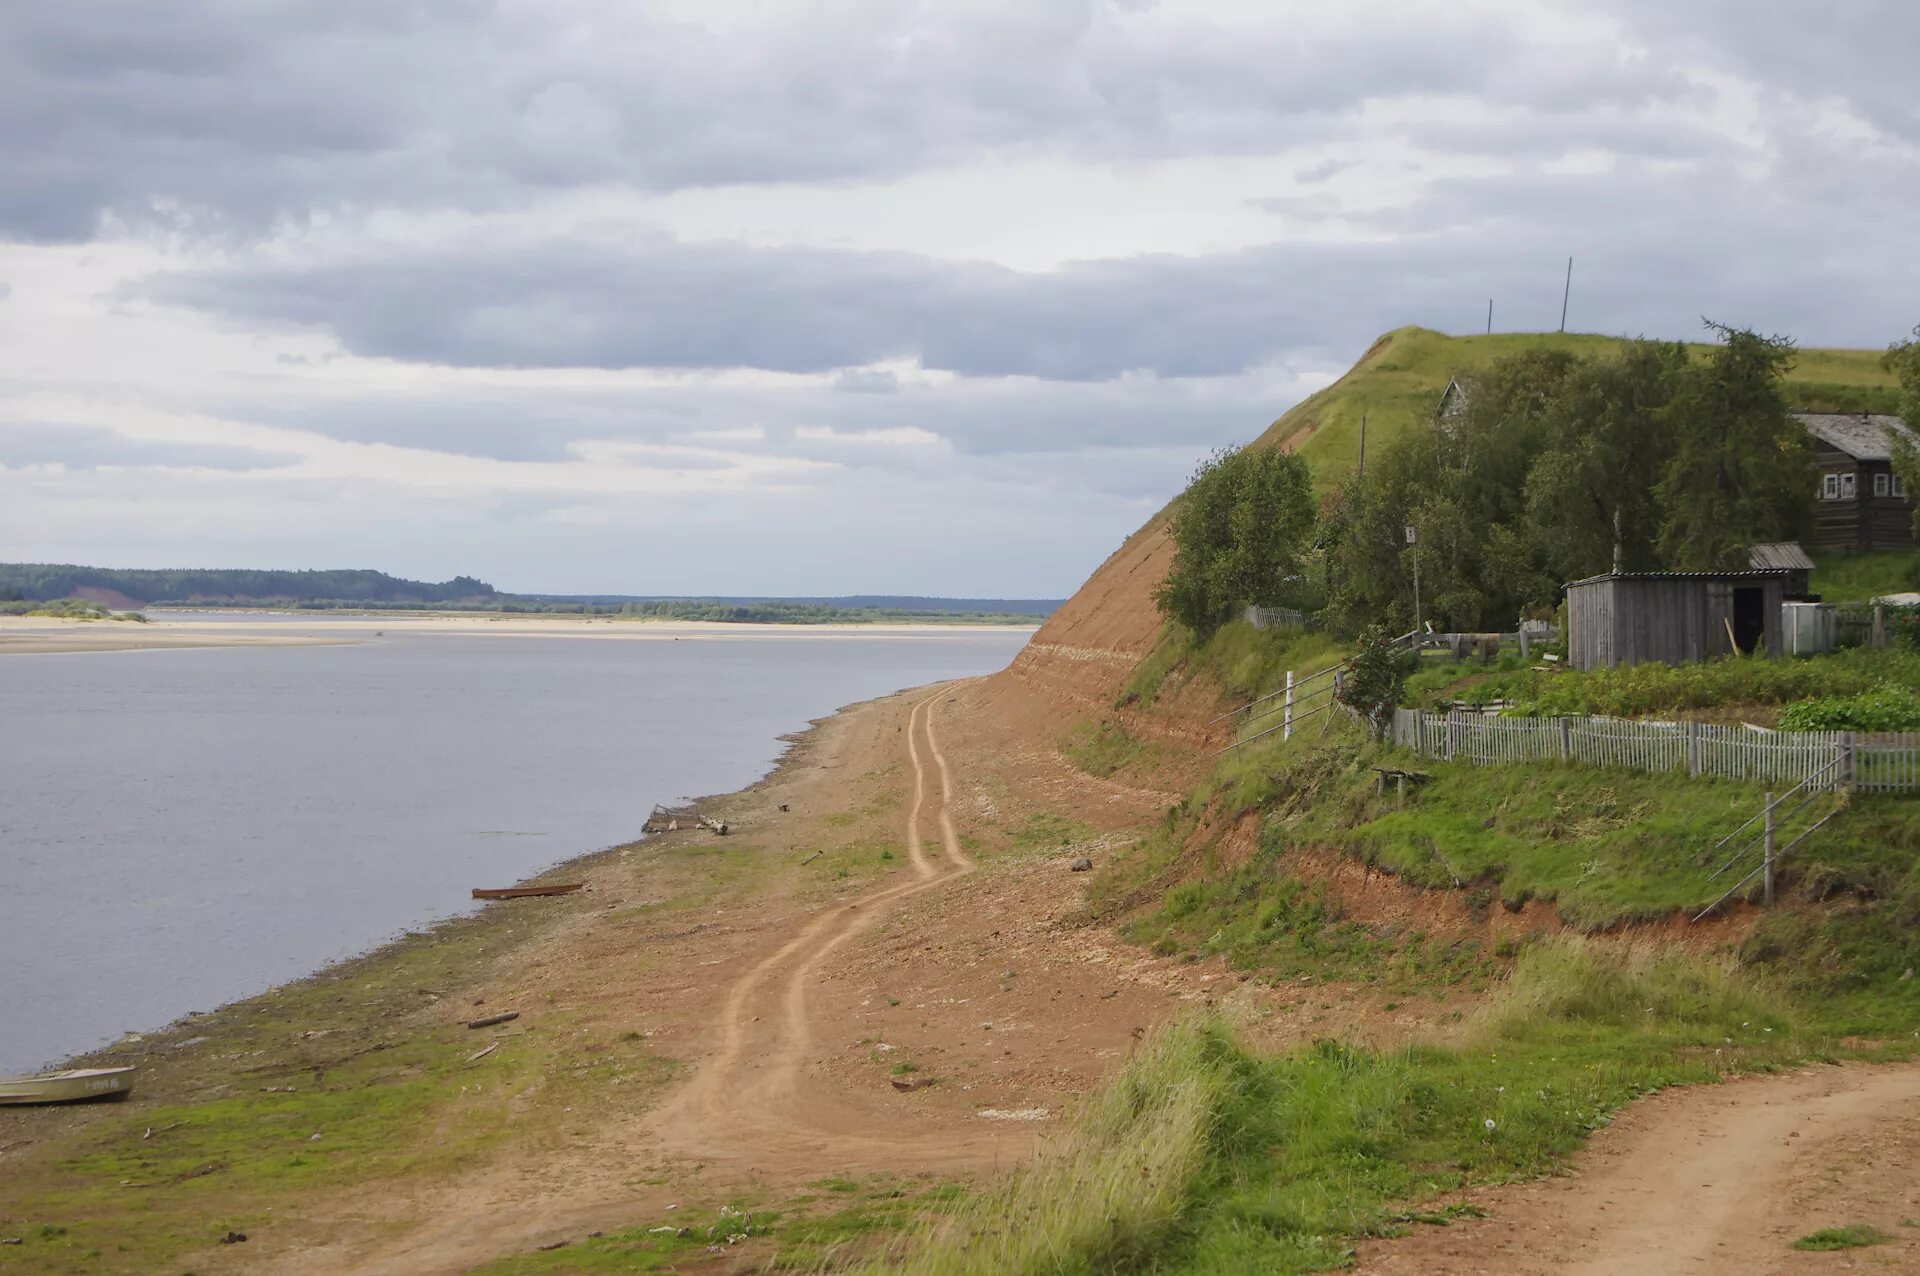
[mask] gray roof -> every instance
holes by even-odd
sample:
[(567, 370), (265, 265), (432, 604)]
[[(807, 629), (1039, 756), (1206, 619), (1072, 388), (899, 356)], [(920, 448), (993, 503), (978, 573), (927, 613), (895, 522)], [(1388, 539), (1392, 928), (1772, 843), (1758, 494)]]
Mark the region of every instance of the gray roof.
[(1759, 543), (1749, 547), (1749, 567), (1756, 569), (1812, 570), (1815, 564), (1797, 542)]
[(1716, 580), (1782, 578), (1788, 573), (1783, 567), (1720, 570), (1624, 572), (1603, 573), (1567, 583), (1566, 589), (1609, 581)]
[(1888, 461), (1891, 455), (1891, 437), (1896, 432), (1911, 441), (1920, 441), (1898, 416), (1885, 415), (1796, 412), (1792, 415), (1820, 440), (1858, 460), (1871, 461)]

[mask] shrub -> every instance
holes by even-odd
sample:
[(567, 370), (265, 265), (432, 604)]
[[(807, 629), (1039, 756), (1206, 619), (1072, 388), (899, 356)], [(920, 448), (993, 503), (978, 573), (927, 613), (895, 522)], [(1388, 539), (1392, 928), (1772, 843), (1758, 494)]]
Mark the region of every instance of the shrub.
[(1854, 696), (1830, 696), (1806, 700), (1788, 706), (1780, 712), (1779, 725), (1784, 730), (1811, 731), (1903, 731), (1920, 729), (1920, 697), (1909, 687), (1884, 684), (1876, 690)]

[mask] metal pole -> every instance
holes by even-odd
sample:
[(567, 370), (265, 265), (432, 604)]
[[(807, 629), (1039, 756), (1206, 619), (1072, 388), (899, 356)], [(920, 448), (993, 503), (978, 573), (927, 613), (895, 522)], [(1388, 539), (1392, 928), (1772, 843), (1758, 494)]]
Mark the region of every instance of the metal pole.
[(1493, 312), (1493, 299), (1489, 298), (1487, 314), (1486, 329), (1487, 334), (1490, 335)]
[(1422, 622), (1420, 583), (1417, 546), (1414, 553), (1413, 576), (1414, 606), (1415, 610), (1414, 626), (1416, 647), (1424, 645), (1421, 636)]
[(1293, 670), (1289, 670), (1286, 674), (1283, 726), (1283, 741), (1290, 740), (1292, 729), (1294, 713), (1294, 694), (1295, 678)]
[(1764, 794), (1765, 804), (1763, 854), (1763, 901), (1768, 907), (1774, 903), (1774, 874), (1775, 828), (1774, 794), (1770, 791)]
[(1565, 333), (1568, 304), (1570, 296), (1570, 284), (1573, 259), (1570, 255), (1568, 262), (1565, 288), (1563, 292), (1563, 307), (1559, 331)]

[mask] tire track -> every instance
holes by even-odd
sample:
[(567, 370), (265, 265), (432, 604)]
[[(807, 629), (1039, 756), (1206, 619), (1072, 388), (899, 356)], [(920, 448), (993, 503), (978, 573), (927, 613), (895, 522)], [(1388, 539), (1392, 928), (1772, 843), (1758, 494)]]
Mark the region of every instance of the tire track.
[[(952, 822), (953, 793), (950, 771), (944, 755), (939, 748), (933, 722), (933, 706), (937, 695), (922, 702), (921, 706), (925, 711), (925, 727), (929, 747), (940, 774), (942, 799), (938, 817), (944, 847), (948, 855), (961, 871), (972, 871), (977, 865), (962, 849)], [(918, 765), (916, 759), (916, 775), (918, 778)]]
[[(899, 902), (965, 875), (977, 866), (961, 847), (952, 820), (953, 780), (933, 726), (933, 704), (945, 689), (914, 704), (907, 721), (907, 753), (914, 780), (904, 827), (914, 880), (873, 890), (805, 921), (794, 937), (759, 961), (730, 987), (722, 1004), (720, 1039), (715, 1053), (659, 1112), (658, 1130), (667, 1150), (707, 1158), (767, 1163), (769, 1156), (863, 1156), (916, 1146), (925, 1139), (849, 1115), (835, 1095), (803, 1096), (806, 1068), (814, 1053), (815, 1025), (808, 994), (822, 967), (836, 951), (887, 915)], [(920, 829), (930, 785), (919, 741), (920, 731), (940, 780), (937, 820), (947, 868), (943, 871), (925, 845)], [(962, 1153), (965, 1147), (948, 1139), (944, 1147)]]

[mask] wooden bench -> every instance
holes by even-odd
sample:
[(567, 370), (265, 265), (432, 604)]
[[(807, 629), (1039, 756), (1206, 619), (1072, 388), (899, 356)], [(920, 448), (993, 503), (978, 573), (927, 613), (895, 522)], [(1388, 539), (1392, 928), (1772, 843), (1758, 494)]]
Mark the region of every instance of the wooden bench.
[(1377, 773), (1376, 786), (1377, 794), (1384, 795), (1388, 781), (1393, 780), (1400, 799), (1404, 802), (1406, 789), (1409, 783), (1416, 786), (1428, 782), (1431, 777), (1426, 773), (1391, 767), (1371, 767)]

